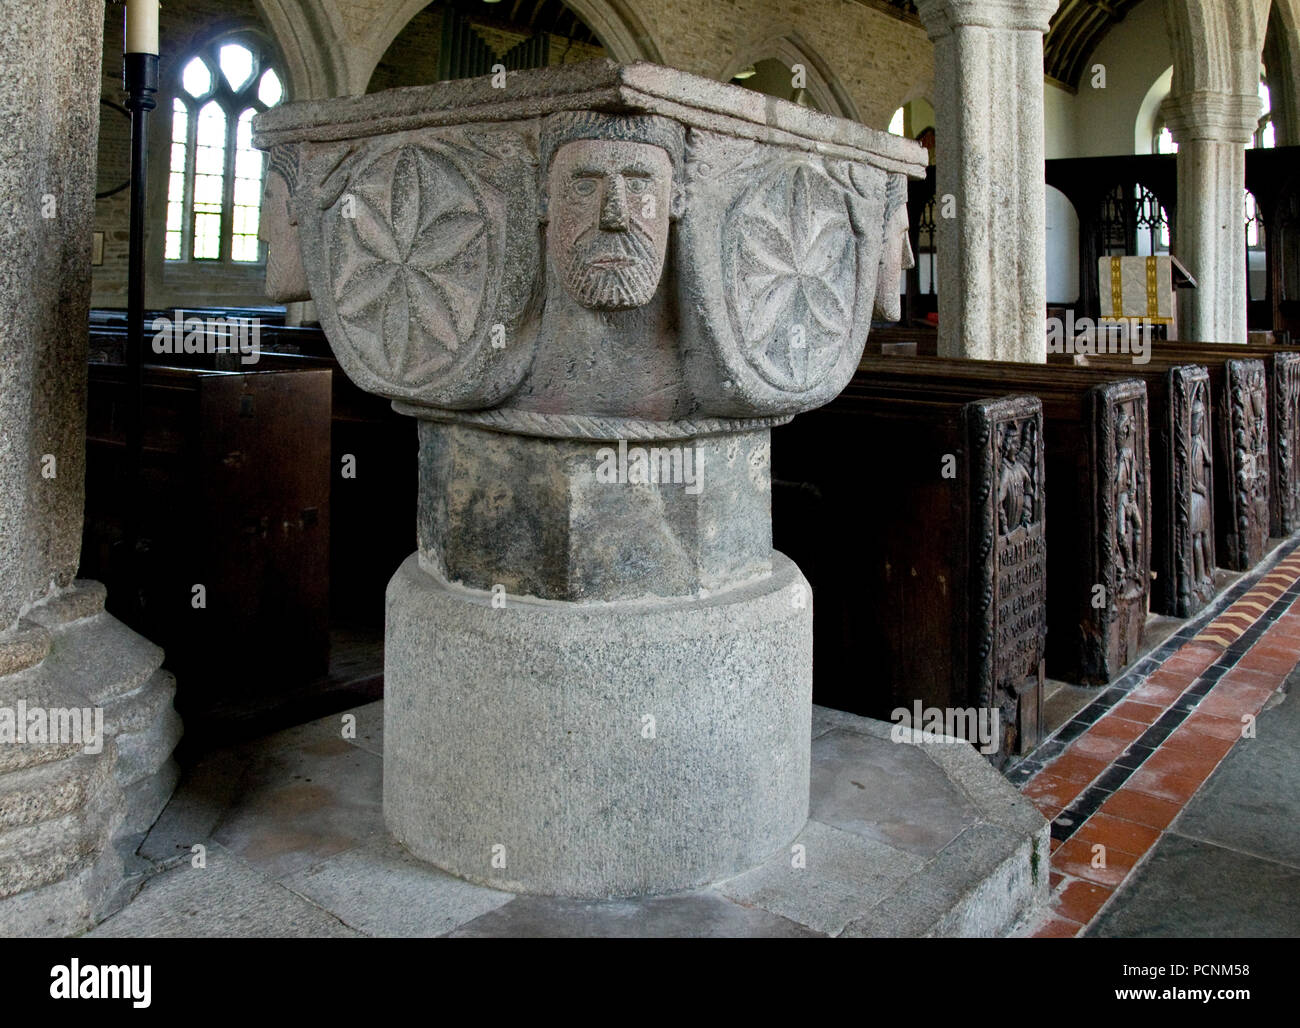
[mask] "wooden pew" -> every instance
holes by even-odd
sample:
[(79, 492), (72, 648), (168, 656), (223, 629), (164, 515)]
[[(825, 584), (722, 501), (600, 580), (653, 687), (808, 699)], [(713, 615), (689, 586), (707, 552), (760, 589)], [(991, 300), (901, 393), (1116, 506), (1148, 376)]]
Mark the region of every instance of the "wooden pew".
[[(332, 620), (338, 624), (370, 629), (383, 627), (383, 595), (393, 571), (415, 547), (416, 478), (409, 472), (418, 451), (417, 435), (411, 419), (396, 414), (387, 400), (359, 389), (341, 370), (318, 327), (264, 326), (261, 333), (262, 352), (256, 364), (245, 364), (238, 350), (230, 350), (228, 333), (213, 332), (213, 345), (228, 348), (228, 353), (172, 354), (160, 359), (149, 349), (145, 357), (187, 369), (228, 371), (318, 369), (330, 371), (332, 399), (329, 466), (335, 482), (331, 497), (330, 567)], [(124, 358), (125, 324), (114, 327), (94, 326), (91, 330), (91, 353), (112, 358), (104, 363), (120, 363)], [(356, 478), (342, 478), (340, 471), (345, 457), (352, 457), (357, 470)]]
[[(1213, 401), (1216, 557), (1220, 565), (1236, 571), (1250, 570), (1267, 553), (1270, 528), (1270, 469), (1268, 376), (1262, 359), (1212, 355), (1201, 352), (1194, 357), (1195, 363), (1207, 368)], [(1130, 356), (1088, 356), (1087, 366), (1121, 371), (1132, 367)], [(1192, 362), (1192, 358), (1154, 356), (1145, 367), (1154, 370), (1166, 370)]]
[(888, 325), (873, 326), (868, 338), (866, 352), (874, 354), (922, 356), (937, 356), (937, 328), (917, 325)]
[(1242, 346), (1224, 343), (1156, 342), (1152, 355), (1165, 359), (1209, 360), (1211, 355), (1216, 358), (1251, 357), (1264, 361), (1268, 392), (1268, 413), (1270, 534), (1281, 538), (1300, 530), (1300, 351), (1258, 343)]
[[(284, 307), (270, 306), (237, 307), (187, 306), (182, 308), (186, 317), (211, 318), (257, 318), (265, 325), (284, 325)], [(91, 308), (90, 321), (92, 325), (125, 328), (127, 313), (126, 308)], [(146, 327), (159, 317), (170, 318), (175, 315), (175, 308), (146, 310)]]
[[(1116, 377), (1139, 378), (1146, 383), (1150, 429), (1152, 521), (1153, 532), (1151, 610), (1183, 619), (1196, 615), (1215, 595), (1215, 558), (1212, 407), (1207, 369), (1193, 365), (1151, 369), (1148, 365), (1118, 365), (1096, 368), (1070, 363), (1071, 374), (1095, 375), (1098, 381)], [(962, 367), (978, 373), (976, 362), (965, 362)], [(1049, 381), (1060, 373), (1051, 371)]]
[(1028, 393), (1042, 401), (1046, 452), (1048, 573), (1047, 578), (1047, 674), (1052, 677), (1083, 684), (1101, 684), (1113, 680), (1140, 650), (1150, 599), (1152, 532), (1148, 413), (1145, 383), (1140, 379), (1111, 376), (1076, 376), (1036, 365), (934, 358), (865, 357), (845, 393), (952, 397)]
[[(167, 664), (179, 677), (178, 706), (183, 715), (207, 712), (239, 695), (275, 693), (326, 674), (329, 654), (329, 563), (331, 470), (329, 466), (330, 379), (325, 370), (232, 373), (150, 366), (144, 368), (144, 425), (141, 481), (135, 484), (126, 465), (125, 420), (132, 388), (124, 365), (92, 364), (89, 369), (85, 530), (81, 572), (108, 584), (110, 610), (129, 595), (137, 567), (145, 624), (123, 609), (135, 627), (166, 650)], [(122, 552), (124, 517), (133, 498), (139, 500), (141, 549), (133, 556)], [(204, 587), (200, 604), (193, 589)]]
[[(970, 401), (880, 397), (854, 393), (773, 431), (773, 544), (799, 562), (814, 590), (814, 686), (820, 703), (885, 719), (897, 708), (997, 709), (1001, 726), (998, 755), (1027, 752), (1039, 739), (1045, 632), (1043, 589), (1046, 571), (1043, 495), (1042, 406), (1031, 396)], [(846, 457), (852, 446), (864, 455), (860, 464)], [(864, 477), (875, 492), (862, 495)]]

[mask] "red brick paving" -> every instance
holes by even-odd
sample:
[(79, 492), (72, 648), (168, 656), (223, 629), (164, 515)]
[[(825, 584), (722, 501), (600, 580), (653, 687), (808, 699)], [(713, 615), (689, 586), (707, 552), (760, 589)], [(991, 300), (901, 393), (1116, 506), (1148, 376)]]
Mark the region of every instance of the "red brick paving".
[(1061, 890), (1056, 905), (1059, 916), (1082, 926), (1087, 924), (1093, 919), (1113, 893), (1111, 889), (1091, 882), (1076, 880), (1071, 882)]
[[(1184, 721), (1118, 789), (1066, 840), (1050, 840), (1050, 909), (1031, 935), (1037, 938), (1063, 938), (1081, 935), (1241, 737), (1244, 720), (1255, 716), (1300, 661), (1300, 604), (1299, 600), (1277, 618), (1234, 667), (1226, 672)], [(1175, 702), (1206, 668), (1213, 664), (1300, 575), (1300, 552), (1288, 557), (1198, 635), (1175, 652), (1141, 684), (1021, 788), (1050, 821)]]
[(1135, 700), (1126, 700), (1115, 707), (1112, 713), (1117, 717), (1145, 725), (1153, 724), (1162, 714), (1169, 704), (1152, 704)]
[(1158, 839), (1161, 833), (1158, 829), (1116, 817), (1098, 810), (1073, 836), (1092, 843), (1099, 842), (1111, 848), (1135, 855), (1145, 853)]
[(1101, 805), (1099, 812), (1139, 824), (1162, 830), (1168, 826), (1181, 810), (1181, 806), (1134, 790), (1126, 785), (1118, 789)]
[(1034, 938), (1074, 938), (1085, 926), (1076, 922), (1052, 916), (1034, 932)]

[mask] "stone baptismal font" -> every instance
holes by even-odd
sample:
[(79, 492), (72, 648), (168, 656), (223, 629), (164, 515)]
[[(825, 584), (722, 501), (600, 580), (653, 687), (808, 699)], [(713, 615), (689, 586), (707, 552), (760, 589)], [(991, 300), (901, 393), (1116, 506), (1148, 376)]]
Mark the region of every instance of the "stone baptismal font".
[(896, 319), (901, 269), (909, 265), (905, 179), (923, 175), (926, 153), (915, 143), (745, 90), (654, 65), (594, 62), (275, 108), (257, 117), (255, 143), (270, 153), (264, 209), (268, 294), (280, 301), (311, 298), (342, 370), (419, 422), (418, 548), (388, 585), (385, 648), (384, 811), (389, 830), (414, 854), (468, 880), (511, 891), (593, 897), (645, 895), (689, 888), (746, 871), (791, 842), (808, 818), (812, 659), (811, 593), (797, 566), (771, 547), (770, 428), (833, 399), (856, 370), (874, 311)]

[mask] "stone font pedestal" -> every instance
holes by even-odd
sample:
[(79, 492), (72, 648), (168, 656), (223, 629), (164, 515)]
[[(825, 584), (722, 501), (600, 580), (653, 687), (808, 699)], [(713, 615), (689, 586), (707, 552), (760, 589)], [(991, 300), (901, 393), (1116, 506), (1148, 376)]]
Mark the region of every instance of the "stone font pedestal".
[(907, 252), (906, 178), (921, 176), (924, 152), (912, 142), (665, 68), (598, 62), (273, 109), (257, 118), (257, 144), (271, 151), (264, 217), (270, 294), (283, 301), (312, 297), (342, 368), (358, 383), (420, 420), (419, 548), (387, 590), (384, 808), (389, 829), (415, 854), (466, 878), (512, 891), (593, 897), (644, 895), (690, 888), (748, 870), (794, 840), (808, 814), (811, 713), (811, 593), (796, 566), (771, 548), (769, 428), (830, 400), (851, 378), (876, 310), (894, 311)]

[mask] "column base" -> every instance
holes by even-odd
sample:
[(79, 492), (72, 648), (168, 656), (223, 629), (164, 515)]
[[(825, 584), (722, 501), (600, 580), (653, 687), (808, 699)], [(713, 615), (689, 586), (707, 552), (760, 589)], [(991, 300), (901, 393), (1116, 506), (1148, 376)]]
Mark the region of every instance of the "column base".
[(135, 837), (152, 825), (170, 797), (178, 772), (171, 755), (182, 731), (172, 703), (176, 683), (170, 673), (161, 669), (163, 651), (102, 610), (106, 592), (101, 584), (80, 579), (70, 588), (32, 609), (13, 631), (0, 638), (0, 701), (14, 730), (19, 713), (47, 712), (50, 726), (58, 723), (52, 712), (99, 712), (103, 734), (93, 746), (88, 739), (51, 741), (52, 727), (38, 739), (0, 743), (0, 935), (23, 937), (78, 934), (113, 912), (129, 885), (121, 854), (135, 849)]
[(723, 879), (755, 866), (791, 842), (807, 820), (809, 794), (812, 643), (811, 592), (794, 562), (774, 551), (771, 576), (715, 597), (687, 601), (581, 604), (510, 597), (494, 606), (492, 594), (450, 586), (421, 569), (414, 554), (399, 569), (388, 586), (385, 652), (384, 813), (389, 829), (413, 854), (467, 880), (512, 892), (583, 897), (624, 897), (679, 891)]

